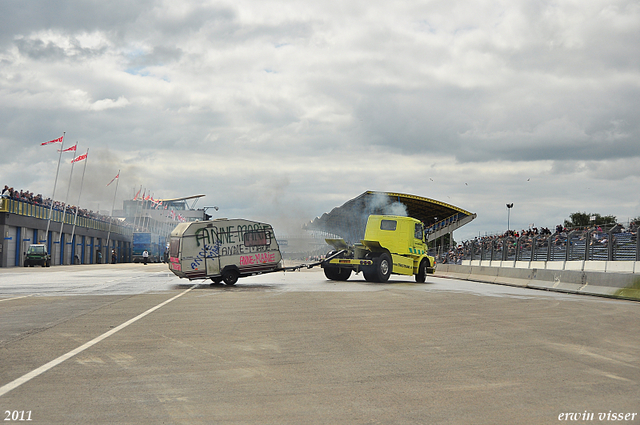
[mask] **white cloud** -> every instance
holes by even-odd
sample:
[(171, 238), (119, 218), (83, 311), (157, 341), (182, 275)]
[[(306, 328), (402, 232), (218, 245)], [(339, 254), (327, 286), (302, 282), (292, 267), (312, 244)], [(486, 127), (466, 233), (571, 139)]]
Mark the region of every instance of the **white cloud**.
[(90, 105), (89, 109), (93, 111), (100, 111), (113, 108), (120, 108), (124, 107), (130, 103), (124, 96), (120, 96), (117, 100), (109, 99), (104, 99), (94, 102)]
[(577, 209), (623, 216), (640, 215), (637, 203), (623, 201), (628, 194), (620, 186), (637, 185), (640, 129), (640, 8), (635, 1), (483, 2), (304, 2), (243, 0), (231, 2), (151, 1), (95, 3), (66, 1), (54, 8), (44, 1), (22, 9), (0, 5), (0, 10), (0, 83), (0, 149), (14, 154), (1, 156), (5, 179), (17, 186), (47, 192), (46, 177), (11, 172), (39, 162), (44, 169), (53, 159), (34, 145), (64, 132), (93, 150), (109, 146), (109, 160), (93, 157), (88, 167), (96, 167), (96, 178), (112, 179), (113, 168), (129, 167), (121, 182), (130, 192), (141, 185), (153, 187), (159, 197), (202, 193), (231, 214), (277, 215), (312, 219), (366, 190), (393, 190), (439, 199), (480, 214), (468, 232), (503, 228), (504, 203), (514, 201), (513, 222), (545, 222), (551, 227)]

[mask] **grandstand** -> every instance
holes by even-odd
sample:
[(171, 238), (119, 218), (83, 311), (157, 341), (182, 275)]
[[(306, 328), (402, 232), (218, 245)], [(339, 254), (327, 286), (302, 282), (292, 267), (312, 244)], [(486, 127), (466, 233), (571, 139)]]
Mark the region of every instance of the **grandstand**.
[(366, 191), (362, 194), (333, 209), (305, 225), (305, 229), (322, 231), (338, 235), (350, 243), (358, 242), (363, 238), (368, 216), (372, 214), (405, 215), (415, 218), (423, 222), (428, 233), (428, 240), (432, 241), (451, 233), (476, 218), (476, 214), (446, 203), (428, 198), (413, 195), (391, 192)]

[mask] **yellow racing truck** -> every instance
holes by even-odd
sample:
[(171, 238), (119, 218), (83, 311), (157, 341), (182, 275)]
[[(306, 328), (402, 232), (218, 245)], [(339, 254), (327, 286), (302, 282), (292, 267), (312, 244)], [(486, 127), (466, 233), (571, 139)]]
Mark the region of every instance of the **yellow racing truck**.
[(426, 237), (423, 224), (419, 220), (409, 217), (386, 215), (369, 215), (367, 223), (364, 238), (360, 243), (349, 245), (342, 239), (326, 239), (327, 243), (335, 249), (327, 254), (327, 259), (321, 263), (326, 277), (331, 280), (344, 281), (348, 279), (352, 272), (358, 273), (362, 271), (366, 280), (372, 282), (387, 282), (391, 274), (406, 275), (414, 275), (416, 282), (424, 283), (427, 275), (435, 272), (435, 261), (434, 257), (427, 255)]

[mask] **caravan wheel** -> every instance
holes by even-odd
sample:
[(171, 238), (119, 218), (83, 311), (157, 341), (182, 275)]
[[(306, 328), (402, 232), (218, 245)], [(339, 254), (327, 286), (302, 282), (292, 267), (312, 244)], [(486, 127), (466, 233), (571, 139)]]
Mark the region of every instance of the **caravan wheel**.
[(222, 277), (226, 285), (235, 285), (239, 277), (239, 273), (235, 270), (228, 270), (224, 272), (223, 273)]

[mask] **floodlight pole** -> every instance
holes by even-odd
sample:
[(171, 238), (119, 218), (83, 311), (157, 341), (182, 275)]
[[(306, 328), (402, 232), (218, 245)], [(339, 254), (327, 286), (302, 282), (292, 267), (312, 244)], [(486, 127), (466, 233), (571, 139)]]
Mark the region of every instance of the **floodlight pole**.
[(508, 231), (510, 231), (510, 214), (511, 208), (513, 208), (514, 203), (510, 203), (506, 204), (506, 206), (508, 209)]

